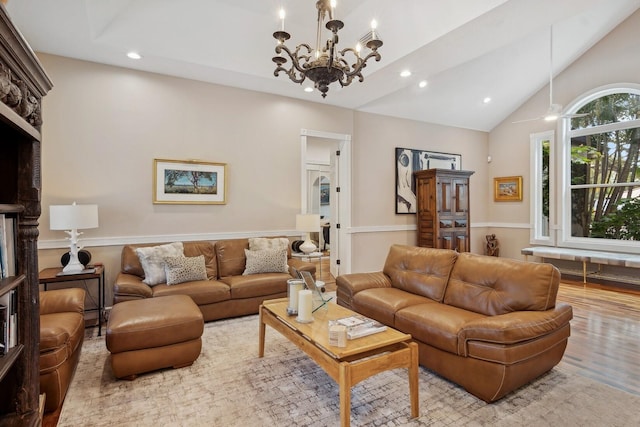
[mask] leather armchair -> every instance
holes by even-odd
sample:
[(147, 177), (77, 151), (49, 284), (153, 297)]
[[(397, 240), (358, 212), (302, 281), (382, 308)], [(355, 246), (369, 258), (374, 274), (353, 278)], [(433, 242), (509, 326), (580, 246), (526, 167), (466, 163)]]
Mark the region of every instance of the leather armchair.
[(40, 392), (45, 394), (45, 413), (57, 410), (62, 404), (76, 368), (80, 356), (84, 335), (84, 312), (85, 290), (78, 288), (68, 288), (41, 292), (39, 295), (40, 301)]

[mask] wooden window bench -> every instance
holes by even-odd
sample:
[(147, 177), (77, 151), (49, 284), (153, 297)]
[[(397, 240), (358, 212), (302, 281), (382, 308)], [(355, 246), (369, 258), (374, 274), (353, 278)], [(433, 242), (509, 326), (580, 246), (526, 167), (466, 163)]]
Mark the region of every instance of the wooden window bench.
[(619, 267), (640, 268), (640, 255), (611, 252), (588, 250), (584, 250), (571, 248), (545, 247), (540, 247), (530, 247), (521, 249), (521, 254), (525, 255), (525, 260), (528, 260), (528, 256), (534, 256), (542, 258), (543, 263), (545, 259), (555, 259), (582, 262), (582, 269), (583, 283), (586, 283), (587, 274), (587, 263), (598, 264), (598, 272), (601, 272), (601, 265), (606, 265)]

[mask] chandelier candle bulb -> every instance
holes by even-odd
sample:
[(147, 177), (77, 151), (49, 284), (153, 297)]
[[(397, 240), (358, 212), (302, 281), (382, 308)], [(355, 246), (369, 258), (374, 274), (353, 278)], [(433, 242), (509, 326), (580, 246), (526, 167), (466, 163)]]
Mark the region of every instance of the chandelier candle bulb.
[(284, 31), (285, 29), (285, 19), (286, 13), (284, 9), (280, 9), (279, 14), (279, 16), (281, 20), (281, 31)]

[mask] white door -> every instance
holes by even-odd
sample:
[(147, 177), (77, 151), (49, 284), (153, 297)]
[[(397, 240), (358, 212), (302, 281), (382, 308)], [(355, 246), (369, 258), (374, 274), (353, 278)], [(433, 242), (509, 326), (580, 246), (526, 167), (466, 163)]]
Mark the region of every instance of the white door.
[[(301, 213), (320, 213), (327, 217), (330, 224), (329, 231), (330, 269), (333, 276), (350, 272), (350, 235), (348, 231), (350, 227), (350, 160), (351, 140), (350, 135), (328, 133), (302, 129), (301, 134), (302, 180)], [(327, 198), (316, 201), (314, 185), (322, 185), (323, 176), (328, 177), (330, 193)]]

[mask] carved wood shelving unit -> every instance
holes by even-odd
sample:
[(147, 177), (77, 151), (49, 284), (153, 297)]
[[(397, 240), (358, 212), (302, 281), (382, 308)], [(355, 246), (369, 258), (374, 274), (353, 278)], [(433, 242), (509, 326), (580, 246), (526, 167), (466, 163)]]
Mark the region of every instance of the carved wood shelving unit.
[(0, 359), (0, 425), (30, 426), (40, 424), (39, 403), (39, 300), (37, 246), (38, 232), (38, 221), (41, 210), (41, 101), (53, 85), (32, 50), (12, 22), (4, 6), (0, 6), (0, 212), (17, 218), (16, 259), (16, 275), (0, 280), (0, 296), (16, 288), (18, 293), (18, 344)]

